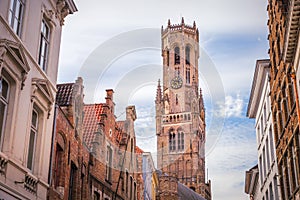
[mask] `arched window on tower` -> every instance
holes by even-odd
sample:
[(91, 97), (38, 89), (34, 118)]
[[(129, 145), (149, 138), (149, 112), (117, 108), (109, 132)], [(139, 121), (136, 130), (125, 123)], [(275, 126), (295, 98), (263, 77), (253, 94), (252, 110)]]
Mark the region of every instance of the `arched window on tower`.
[(178, 142), (177, 141), (178, 147), (178, 151), (183, 151), (184, 149), (184, 132), (180, 129), (176, 132), (178, 132), (177, 135), (177, 140)]
[(185, 52), (186, 56), (186, 60), (185, 58), (186, 64), (190, 65), (190, 47), (188, 46), (186, 46)]
[(176, 139), (175, 135), (176, 137), (174, 130), (175, 129), (170, 129), (169, 132), (169, 151), (171, 152), (176, 150)]
[(167, 59), (166, 57), (167, 61), (166, 59), (167, 66), (169, 66), (169, 50), (167, 50)]
[(175, 47), (175, 61), (174, 59), (175, 64), (180, 64), (180, 51), (179, 47)]
[(190, 84), (190, 68), (186, 68), (186, 83), (189, 84)]

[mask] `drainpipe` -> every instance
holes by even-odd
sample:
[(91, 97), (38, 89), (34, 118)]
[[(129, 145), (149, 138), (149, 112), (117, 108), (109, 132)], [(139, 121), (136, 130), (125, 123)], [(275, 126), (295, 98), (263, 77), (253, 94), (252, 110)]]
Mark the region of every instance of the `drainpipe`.
[(49, 165), (48, 182), (49, 186), (51, 186), (52, 182), (52, 167), (53, 155), (55, 139), (56, 131), (56, 124), (57, 112), (58, 106), (55, 102), (54, 114), (53, 123), (52, 135), (51, 146), (50, 158), (49, 161)]

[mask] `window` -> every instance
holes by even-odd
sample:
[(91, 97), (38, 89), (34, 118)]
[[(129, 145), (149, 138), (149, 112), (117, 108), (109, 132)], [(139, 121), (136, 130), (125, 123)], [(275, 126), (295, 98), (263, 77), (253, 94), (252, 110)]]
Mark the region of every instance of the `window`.
[(257, 131), (257, 144), (260, 144), (260, 126), (258, 124)]
[(126, 189), (126, 194), (128, 194), (128, 190), (129, 182), (128, 183), (129, 179), (129, 174), (127, 170), (126, 171), (126, 184), (125, 191)]
[(177, 150), (176, 149), (176, 139), (175, 134), (173, 129), (172, 128), (169, 132), (169, 148), (170, 152), (173, 151)]
[(179, 47), (175, 47), (175, 61), (174, 59), (175, 64), (180, 64), (180, 51)]
[(269, 141), (267, 137), (266, 142), (266, 152), (267, 166), (267, 171), (271, 170), (270, 169), (270, 160), (269, 145)]
[(274, 152), (274, 144), (273, 137), (272, 128), (270, 125), (269, 130), (269, 136), (270, 142), (269, 140), (270, 144), (270, 149), (271, 157), (271, 161), (272, 163), (275, 159)]
[(22, 0), (11, 0), (11, 2), (9, 12), (9, 23), (11, 27), (18, 36), (20, 36), (21, 32), (22, 20), (23, 17), (24, 3)]
[(169, 66), (169, 56), (170, 58), (169, 54), (169, 50), (167, 50), (167, 58), (166, 58), (167, 60), (166, 64), (167, 62), (167, 66)]
[(34, 108), (32, 113), (31, 122), (31, 127), (29, 139), (28, 153), (27, 162), (27, 168), (32, 170), (33, 168), (34, 159), (34, 155), (36, 144), (36, 140), (38, 132), (39, 116), (39, 115), (35, 108)]
[(41, 68), (45, 71), (46, 71), (46, 68), (48, 60), (49, 47), (50, 37), (50, 29), (48, 25), (45, 20), (42, 20), (41, 29), (40, 47), (39, 50), (39, 59), (38, 61)]
[(186, 83), (189, 84), (190, 84), (190, 70), (188, 67), (186, 70)]
[(177, 137), (179, 138), (177, 138), (178, 142), (178, 149), (179, 151), (183, 151), (184, 149), (184, 133), (182, 131), (178, 131)]
[(132, 187), (133, 189), (133, 179), (134, 178), (130, 177), (130, 200), (132, 200), (133, 194)]
[(190, 48), (188, 45), (185, 50), (186, 50), (186, 64), (190, 65)]
[(137, 193), (137, 189), (136, 186), (137, 188), (135, 181), (134, 184), (134, 194), (133, 192), (134, 198), (132, 199), (136, 200), (137, 198), (136, 191)]
[(61, 176), (63, 172), (63, 149), (58, 143), (56, 147), (56, 151), (55, 168), (54, 176), (55, 180), (55, 187), (56, 189), (59, 185), (60, 187), (60, 182)]
[(266, 103), (265, 103), (263, 108), (264, 118), (264, 123), (267, 124), (267, 121), (268, 117), (267, 119), (268, 115), (267, 117)]
[(296, 155), (296, 150), (295, 146), (290, 147), (292, 148), (291, 153), (292, 153), (291, 158), (292, 156), (291, 161), (292, 162), (291, 164), (292, 172), (291, 170), (292, 175), (293, 185), (295, 190), (298, 186), (299, 186), (297, 174), (298, 174), (297, 170)]
[[(259, 160), (259, 171), (262, 172), (263, 172), (262, 165), (262, 158), (260, 155)], [(260, 180), (262, 186), (263, 180), (263, 173), (259, 173), (260, 177)]]
[(278, 191), (278, 184), (276, 176), (274, 176), (273, 180), (274, 188), (273, 186), (274, 190), (274, 196), (277, 197), (279, 196)]
[(76, 182), (76, 178), (77, 168), (76, 166), (72, 161), (71, 166), (70, 178), (69, 185), (69, 197), (68, 199), (70, 200), (75, 199), (76, 189), (76, 185), (75, 187)]
[(106, 180), (110, 182), (112, 177), (112, 148), (109, 146), (107, 146), (107, 150), (106, 161)]
[(94, 191), (93, 199), (96, 200), (100, 200), (100, 194), (96, 191)]
[(0, 81), (1, 85), (0, 83), (0, 147), (2, 147), (4, 135), (5, 123), (7, 114), (7, 110), (9, 97), (9, 93), (10, 87), (7, 81), (3, 78), (1, 78)]
[(273, 200), (274, 199), (273, 188), (272, 187), (272, 183), (270, 183), (269, 188), (269, 192), (270, 196), (269, 194), (270, 198), (268, 199)]

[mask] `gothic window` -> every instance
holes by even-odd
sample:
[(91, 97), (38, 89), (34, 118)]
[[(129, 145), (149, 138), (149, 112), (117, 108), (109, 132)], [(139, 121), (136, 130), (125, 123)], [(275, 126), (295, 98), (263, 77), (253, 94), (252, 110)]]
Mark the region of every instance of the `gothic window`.
[(179, 151), (183, 151), (184, 149), (184, 134), (182, 130), (179, 130), (177, 134), (178, 145), (178, 149)]
[(176, 93), (176, 99), (175, 102), (176, 100), (176, 105), (178, 105), (178, 95)]
[(133, 195), (133, 179), (131, 175), (130, 177), (130, 199), (132, 199)]
[(7, 110), (9, 99), (10, 86), (8, 82), (3, 78), (1, 78), (0, 81), (1, 81), (0, 94), (0, 147), (2, 147), (4, 135), (5, 123), (7, 114)]
[(171, 152), (176, 150), (176, 137), (174, 136), (176, 136), (173, 129), (172, 128), (169, 132), (169, 148), (170, 152)]
[(36, 147), (36, 141), (38, 133), (39, 119), (39, 114), (35, 108), (34, 107), (32, 111), (31, 122), (31, 126), (29, 140), (28, 152), (27, 159), (27, 168), (31, 170), (33, 169), (34, 160), (34, 156)]
[(170, 58), (169, 54), (169, 50), (167, 50), (167, 59), (166, 57), (167, 61), (166, 59), (167, 66), (169, 66), (169, 56)]
[(190, 84), (190, 69), (188, 68), (186, 68), (186, 83), (189, 84)]
[(39, 57), (38, 62), (41, 68), (45, 71), (46, 71), (46, 66), (47, 66), (49, 50), (50, 36), (50, 30), (49, 26), (44, 19), (42, 20), (41, 29), (40, 42), (39, 53)]
[(180, 64), (180, 51), (179, 47), (175, 47), (175, 61), (174, 59), (175, 64)]
[(125, 191), (128, 196), (128, 194), (129, 180), (129, 174), (127, 170), (126, 171), (126, 184)]
[(106, 180), (110, 182), (111, 182), (112, 174), (112, 149), (108, 144), (107, 148), (106, 161)]
[(9, 12), (9, 23), (11, 27), (18, 36), (22, 35), (21, 34), (21, 29), (23, 17), (24, 7), (24, 1), (22, 0), (11, 0)]
[(135, 181), (134, 184), (134, 188), (133, 192), (134, 198), (132, 199), (136, 200), (137, 198), (136, 191), (137, 193), (137, 186)]
[(190, 65), (190, 47), (188, 46), (186, 46), (185, 52), (186, 50), (185, 54), (186, 52), (186, 58), (185, 61), (186, 59), (186, 64)]

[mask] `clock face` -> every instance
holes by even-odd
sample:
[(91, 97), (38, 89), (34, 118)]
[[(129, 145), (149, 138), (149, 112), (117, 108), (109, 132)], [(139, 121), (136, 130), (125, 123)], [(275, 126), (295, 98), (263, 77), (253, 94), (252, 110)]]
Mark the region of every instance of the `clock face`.
[(177, 76), (171, 80), (171, 87), (174, 89), (178, 89), (182, 87), (182, 83), (183, 83), (182, 79), (178, 76)]

